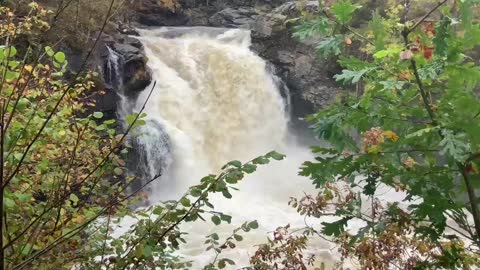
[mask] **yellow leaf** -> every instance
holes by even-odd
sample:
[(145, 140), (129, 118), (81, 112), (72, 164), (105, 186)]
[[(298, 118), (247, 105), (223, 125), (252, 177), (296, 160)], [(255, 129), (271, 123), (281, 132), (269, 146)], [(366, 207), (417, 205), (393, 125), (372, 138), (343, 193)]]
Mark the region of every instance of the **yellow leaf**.
[(374, 145), (370, 147), (367, 150), (368, 153), (372, 154), (376, 154), (380, 152), (381, 148), (379, 145)]
[(24, 69), (29, 72), (32, 72), (33, 68), (31, 65), (25, 65)]
[(85, 217), (81, 215), (79, 215), (72, 219), (73, 222), (79, 224), (83, 224), (85, 221)]
[(390, 130), (388, 130), (383, 132), (384, 136), (394, 142), (398, 141), (399, 137), (396, 133)]

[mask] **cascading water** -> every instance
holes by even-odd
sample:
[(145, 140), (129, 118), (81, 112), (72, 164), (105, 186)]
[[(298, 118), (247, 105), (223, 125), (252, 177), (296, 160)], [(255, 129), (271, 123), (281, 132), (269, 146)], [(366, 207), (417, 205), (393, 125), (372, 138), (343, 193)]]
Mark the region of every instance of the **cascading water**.
[(116, 52), (114, 50), (107, 46), (108, 54), (108, 56), (106, 60), (106, 66), (104, 70), (104, 77), (106, 82), (112, 87), (119, 90), (120, 93), (123, 87), (123, 83), (121, 75), (122, 73), (121, 66), (121, 56)]
[[(181, 248), (181, 254), (194, 262), (194, 270), (209, 263), (215, 255), (212, 251), (205, 251), (204, 237), (214, 232), (225, 237), (231, 234), (232, 230), (247, 220), (258, 220), (261, 229), (245, 235), (245, 240), (231, 253), (240, 265), (248, 263), (249, 255), (253, 255), (254, 245), (266, 242), (272, 231), (289, 223), (293, 227), (305, 227), (305, 220), (286, 204), (291, 196), (301, 196), (313, 188), (307, 179), (296, 176), (301, 162), (310, 158), (309, 152), (306, 148), (295, 145), (288, 131), (288, 115), (275, 79), (267, 69), (265, 61), (249, 50), (251, 32), (244, 30), (233, 30), (202, 28), (164, 28), (155, 30), (142, 30), (140, 39), (144, 46), (156, 85), (145, 111), (148, 115), (149, 121), (139, 142), (147, 152), (148, 174), (152, 177), (160, 165), (163, 172), (162, 178), (154, 184), (150, 197), (151, 202), (178, 198), (192, 185), (196, 184), (204, 176), (219, 171), (222, 165), (231, 160), (246, 161), (275, 149), (287, 155), (287, 160), (267, 165), (241, 182), (231, 201), (216, 196), (212, 200), (217, 210), (233, 216), (232, 224), (215, 227), (206, 221), (183, 225), (184, 231), (188, 232), (188, 244)], [(327, 242), (316, 242), (309, 251), (315, 253), (319, 262), (325, 262), (327, 266), (333, 263)], [(142, 106), (150, 89), (146, 89), (136, 101), (136, 109)], [(172, 162), (158, 163), (167, 153)], [(169, 139), (167, 144), (155, 138), (165, 138), (166, 133)], [(126, 113), (135, 108), (122, 108)], [(122, 106), (133, 106), (128, 102)]]

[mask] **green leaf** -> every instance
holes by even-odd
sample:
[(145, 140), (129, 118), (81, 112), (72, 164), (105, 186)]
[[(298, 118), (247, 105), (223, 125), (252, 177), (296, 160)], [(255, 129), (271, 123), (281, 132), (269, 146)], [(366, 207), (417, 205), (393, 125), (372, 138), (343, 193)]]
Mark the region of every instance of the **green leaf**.
[(236, 160), (234, 161), (230, 161), (232, 162), (226, 163), (229, 165), (237, 168), (241, 168), (242, 167), (242, 163), (240, 161)]
[(218, 267), (219, 269), (223, 269), (227, 266), (226, 265), (225, 259), (224, 261), (223, 259), (219, 261), (218, 263)]
[(327, 58), (333, 55), (335, 56), (339, 55), (342, 51), (343, 47), (344, 47), (345, 39), (343, 35), (336, 35), (334, 36), (326, 39), (320, 42), (319, 44), (316, 48), (318, 52), (323, 58)]
[(268, 158), (271, 158), (278, 161), (283, 160), (285, 157), (286, 156), (275, 151), (273, 151), (266, 154), (267, 159)]
[(20, 202), (24, 202), (25, 203), (30, 201), (32, 197), (32, 194), (30, 193), (19, 193), (17, 192), (14, 194)]
[(218, 264), (219, 269), (221, 269), (225, 268), (227, 263), (230, 265), (235, 265), (235, 262), (233, 260), (226, 258), (224, 258), (220, 260)]
[(63, 63), (65, 62), (65, 58), (66, 58), (64, 53), (62, 52), (57, 52), (54, 56), (55, 60), (59, 63)]
[(358, 9), (362, 7), (361, 5), (356, 5), (352, 4), (350, 0), (339, 0), (341, 1), (337, 1), (331, 6), (331, 11), (336, 18), (340, 24), (345, 24), (349, 22), (352, 18), (353, 13)]
[(135, 121), (138, 115), (138, 113), (133, 113), (135, 114), (131, 114), (127, 116), (126, 116), (125, 120), (128, 125), (132, 125)]
[(437, 126), (433, 127), (428, 127), (423, 129), (417, 130), (417, 131), (407, 135), (406, 138), (408, 139), (416, 137), (420, 137), (424, 136), (428, 133), (430, 133), (434, 131), (436, 131), (440, 128)]
[(241, 240), (242, 242), (243, 238), (241, 235), (235, 234), (234, 233), (234, 238), (235, 240), (240, 242)]
[(104, 117), (104, 114), (101, 112), (94, 112), (93, 115), (94, 118), (100, 119)]
[(348, 56), (341, 55), (343, 56), (339, 56), (339, 60), (338, 61), (341, 66), (347, 69), (352, 70), (358, 70), (362, 69), (366, 67), (374, 67), (374, 65), (358, 58), (354, 56)]
[(154, 215), (161, 215), (163, 213), (164, 209), (163, 207), (158, 206), (154, 208), (152, 212)]
[(147, 245), (146, 245), (143, 251), (143, 254), (145, 258), (151, 258), (153, 253), (153, 250), (151, 246)]
[(252, 229), (257, 229), (259, 226), (257, 221), (255, 221), (257, 220), (253, 221), (249, 223), (248, 224), (247, 226)]
[(374, 70), (376, 68), (366, 68), (361, 70), (355, 71), (343, 69), (341, 74), (338, 74), (334, 76), (337, 82), (342, 82), (346, 84), (350, 83), (353, 84), (359, 82), (362, 77), (366, 74)]
[(193, 188), (190, 193), (193, 197), (200, 197), (202, 194), (202, 190), (198, 188)]
[(346, 148), (356, 151), (358, 151), (355, 140), (347, 133), (342, 125), (346, 116), (345, 111), (344, 110), (336, 112), (328, 113), (328, 115), (324, 115), (323, 113), (316, 114), (311, 121), (315, 121), (312, 127), (315, 135), (322, 139), (328, 141), (338, 152), (342, 152)]
[(10, 198), (5, 197), (4, 200), (4, 204), (6, 208), (12, 208), (16, 205), (15, 201)]
[(237, 170), (237, 169), (230, 172), (225, 176), (225, 180), (226, 182), (231, 184), (235, 184), (242, 179), (244, 175), (241, 170)]
[(27, 244), (23, 246), (21, 252), (22, 255), (24, 256), (28, 256), (32, 250), (33, 248), (34, 247), (30, 244)]
[(250, 174), (256, 171), (257, 167), (256, 165), (252, 164), (245, 164), (242, 168), (242, 170), (246, 173)]
[(144, 246), (143, 244), (139, 244), (135, 249), (135, 257), (138, 258), (143, 258), (144, 254)]
[(374, 36), (375, 49), (378, 51), (379, 50), (383, 50), (385, 47), (385, 45), (387, 37), (387, 31), (384, 20), (379, 13), (378, 9), (373, 15), (371, 20), (369, 23), (369, 27), (371, 30)]
[(449, 28), (451, 22), (449, 18), (448, 17), (444, 17), (440, 23), (436, 28), (435, 31), (436, 35), (433, 39), (433, 43), (435, 46), (435, 55), (440, 57), (444, 57), (447, 55), (448, 47), (448, 40), (450, 37), (450, 32), (448, 28)]
[(398, 57), (402, 50), (401, 48), (389, 48), (391, 49), (387, 49), (378, 51), (373, 55), (375, 59), (381, 59), (389, 56), (393, 56)]
[(76, 203), (80, 200), (79, 199), (76, 194), (73, 193), (69, 195), (71, 196), (69, 197), (71, 201), (74, 201), (72, 202)]
[(222, 191), (222, 194), (225, 198), (230, 199), (232, 198), (232, 196), (229, 191), (225, 189), (225, 190)]
[[(115, 123), (117, 121), (114, 119), (109, 119), (111, 120), (107, 120), (103, 122), (105, 125), (111, 125)], [(103, 118), (103, 115), (102, 116)]]
[(221, 221), (221, 219), (217, 216), (215, 215), (211, 217), (212, 222), (216, 225), (220, 225)]
[(20, 62), (18, 61), (12, 61), (14, 60), (10, 61), (9, 60), (8, 65), (9, 67), (14, 68), (18, 67), (20, 64)]
[(367, 183), (364, 188), (363, 193), (368, 196), (373, 196), (375, 193), (377, 185), (377, 178), (374, 176), (370, 175), (369, 174), (365, 180)]
[(48, 56), (53, 57), (55, 53), (51, 47), (50, 46), (46, 46), (45, 48), (45, 52), (46, 52)]
[(191, 203), (189, 199), (185, 197), (183, 197), (180, 201), (181, 204), (185, 207), (190, 207), (191, 205)]
[(219, 240), (219, 237), (217, 233), (214, 233), (210, 235), (211, 238), (216, 241)]
[(271, 161), (269, 159), (263, 156), (255, 158), (252, 162), (254, 164), (258, 164), (262, 165), (267, 164)]
[(15, 47), (11, 46), (5, 50), (4, 51), (4, 56), (12, 58), (13, 57), (17, 54), (17, 49)]
[(232, 219), (232, 216), (227, 215), (223, 214), (220, 214), (220, 216), (221, 220), (222, 220), (230, 224)]
[(18, 79), (20, 77), (20, 73), (18, 72), (16, 72), (8, 70), (5, 73), (5, 79), (8, 81), (12, 81)]
[(465, 133), (454, 134), (452, 130), (442, 130), (443, 140), (439, 143), (442, 148), (441, 153), (450, 155), (455, 160), (459, 162), (464, 162), (468, 158), (470, 150), (470, 145), (466, 139)]
[(114, 172), (115, 175), (119, 176), (123, 174), (123, 170), (121, 168), (117, 167), (118, 168), (115, 168), (113, 172)]
[(330, 223), (324, 222), (322, 222), (323, 227), (322, 232), (323, 233), (328, 236), (333, 236), (337, 237), (341, 235), (344, 232), (348, 222), (351, 218), (352, 217), (346, 217), (334, 222)]
[[(323, 17), (318, 16), (314, 18), (306, 20), (302, 19), (299, 24), (293, 27), (294, 30), (293, 37), (298, 39), (301, 41), (305, 40), (308, 38), (312, 37), (316, 34), (326, 34), (330, 26), (328, 19)], [(298, 20), (301, 18), (297, 18), (297, 22)]]
[(16, 160), (19, 161), (22, 159), (23, 155), (23, 153), (14, 153), (14, 155), (13, 155)]

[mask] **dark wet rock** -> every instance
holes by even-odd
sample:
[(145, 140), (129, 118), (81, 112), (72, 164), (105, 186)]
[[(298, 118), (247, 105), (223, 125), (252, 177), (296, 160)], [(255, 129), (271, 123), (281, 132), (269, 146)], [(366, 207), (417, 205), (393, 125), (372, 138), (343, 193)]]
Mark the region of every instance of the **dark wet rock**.
[(134, 95), (139, 92), (145, 89), (150, 83), (152, 78), (150, 73), (146, 65), (146, 58), (143, 52), (142, 47), (136, 47), (130, 43), (113, 43), (111, 49), (115, 51), (119, 55), (120, 59), (119, 63), (121, 66), (121, 78), (123, 86), (121, 90), (127, 95)]
[(176, 8), (166, 7), (161, 4), (161, 1), (153, 0), (135, 0), (129, 5), (130, 11), (128, 16), (129, 20), (141, 25), (148, 26), (183, 26), (187, 24), (189, 20), (188, 16), (186, 15), (180, 7)]
[(217, 27), (238, 28), (248, 28), (248, 29), (252, 28), (259, 14), (255, 10), (254, 8), (245, 8), (227, 8), (220, 11), (216, 13), (209, 19), (209, 23), (213, 26)]
[(137, 30), (129, 24), (126, 24), (121, 22), (117, 22), (117, 28), (116, 28), (119, 33), (124, 35), (139, 36), (139, 34)]

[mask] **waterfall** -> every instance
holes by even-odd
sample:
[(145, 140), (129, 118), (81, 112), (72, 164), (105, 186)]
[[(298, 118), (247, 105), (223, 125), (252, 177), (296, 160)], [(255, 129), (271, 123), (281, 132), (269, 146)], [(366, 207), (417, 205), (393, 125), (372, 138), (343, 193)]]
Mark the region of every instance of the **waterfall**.
[[(305, 219), (286, 204), (291, 196), (301, 196), (306, 192), (314, 192), (309, 180), (298, 176), (298, 168), (302, 162), (311, 158), (308, 149), (295, 143), (288, 131), (288, 98), (283, 100), (280, 88), (282, 82), (272, 74), (265, 61), (250, 50), (250, 31), (235, 29), (230, 30), (210, 28), (163, 28), (152, 30), (142, 30), (140, 39), (143, 44), (156, 85), (145, 109), (148, 118), (147, 125), (139, 131), (138, 143), (146, 152), (144, 159), (138, 162), (146, 162), (145, 173), (150, 176), (161, 168), (163, 174), (160, 180), (153, 184), (150, 196), (152, 203), (161, 200), (177, 199), (192, 185), (197, 184), (203, 176), (218, 172), (225, 163), (232, 160), (246, 161), (273, 150), (287, 154), (286, 161), (277, 162), (261, 168), (238, 185), (239, 191), (233, 193), (233, 200), (217, 197), (211, 198), (217, 210), (233, 216), (232, 224), (217, 226), (203, 221), (182, 225), (184, 230), (189, 233), (187, 245), (182, 246), (180, 254), (194, 262), (194, 269), (198, 269), (211, 261), (215, 254), (211, 251), (205, 251), (204, 240), (206, 235), (216, 232), (222, 237), (230, 235), (233, 229), (248, 220), (258, 219), (260, 229), (244, 235), (245, 241), (241, 242), (235, 251), (224, 251), (238, 261), (237, 268), (248, 263), (248, 257), (254, 253), (254, 245), (267, 242), (267, 238), (279, 226), (305, 227)], [(329, 244), (320, 239), (308, 250), (315, 253), (319, 261), (331, 266), (333, 261)], [(123, 111), (137, 110), (142, 107), (153, 84), (141, 93), (135, 103), (124, 102), (122, 106), (132, 108)], [(288, 93), (288, 88), (284, 88), (284, 95)], [(166, 154), (168, 162), (164, 162)]]
[(117, 89), (118, 92), (120, 92), (123, 86), (122, 73), (123, 73), (122, 68), (121, 61), (121, 57), (118, 53), (108, 46), (106, 46), (106, 47), (108, 51), (108, 55), (106, 60), (106, 64), (104, 72), (104, 78), (107, 84), (109, 84), (112, 88)]

